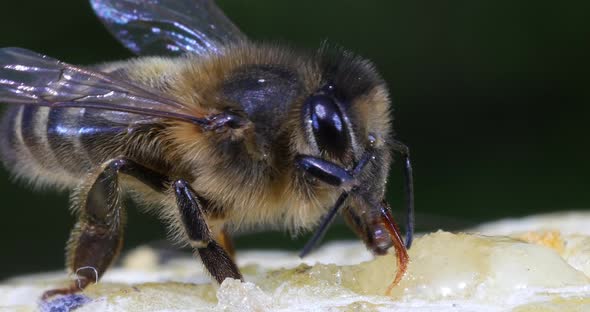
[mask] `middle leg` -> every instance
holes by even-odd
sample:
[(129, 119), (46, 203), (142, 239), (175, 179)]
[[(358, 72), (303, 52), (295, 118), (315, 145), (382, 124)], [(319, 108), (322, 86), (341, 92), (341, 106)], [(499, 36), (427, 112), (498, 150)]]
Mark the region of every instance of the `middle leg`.
[(211, 231), (205, 221), (203, 202), (196, 193), (185, 180), (178, 180), (173, 183), (174, 190), (181, 219), (185, 233), (192, 247), (196, 249), (205, 267), (216, 281), (221, 284), (227, 278), (232, 278), (242, 280), (242, 276), (233, 260), (231, 255), (214, 239)]

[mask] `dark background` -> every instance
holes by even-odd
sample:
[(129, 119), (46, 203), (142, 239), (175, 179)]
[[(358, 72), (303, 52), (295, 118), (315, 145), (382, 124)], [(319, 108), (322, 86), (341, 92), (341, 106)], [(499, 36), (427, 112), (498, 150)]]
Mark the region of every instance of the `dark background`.
[[(271, 0), (237, 1), (224, 0), (219, 4), (244, 32), (255, 39), (290, 42), (299, 46), (316, 48), (324, 38), (373, 60), (390, 85), (395, 111), (397, 137), (411, 147), (415, 167), (417, 224), (418, 230), (456, 229), (500, 218), (554, 211), (589, 208), (590, 151), (588, 146), (589, 122), (589, 74), (590, 2), (497, 1), (493, 0), (467, 1), (275, 1)], [(3, 1), (0, 7), (0, 46), (18, 46), (38, 51), (74, 64), (87, 64), (128, 58), (132, 55), (110, 36), (93, 14), (85, 0), (57, 1)], [(4, 168), (0, 172), (0, 278), (28, 272), (63, 268), (63, 251), (73, 220), (68, 211), (67, 195), (48, 191), (34, 192), (10, 180)], [(166, 237), (164, 227), (154, 218), (129, 209), (126, 248)], [(238, 239), (238, 247), (254, 248), (273, 247), (301, 249), (306, 236), (293, 241), (287, 233), (267, 235), (246, 235)], [(391, 174), (389, 196), (396, 216), (403, 218), (401, 171), (396, 165)], [(353, 237), (343, 224), (338, 224), (328, 233), (328, 239)]]

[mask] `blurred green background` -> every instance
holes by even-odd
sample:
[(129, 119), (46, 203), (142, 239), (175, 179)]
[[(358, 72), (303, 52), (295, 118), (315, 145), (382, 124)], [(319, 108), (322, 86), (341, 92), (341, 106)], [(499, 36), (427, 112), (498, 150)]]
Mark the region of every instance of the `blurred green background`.
[[(589, 122), (590, 102), (589, 73), (590, 1), (545, 2), (532, 0), (512, 1), (483, 0), (477, 1), (280, 1), (264, 0), (238, 1), (222, 0), (219, 5), (253, 39), (289, 42), (298, 46), (315, 48), (326, 39), (373, 60), (389, 84), (392, 92), (398, 138), (411, 146), (414, 163), (418, 230), (429, 231), (439, 228), (453, 230), (500, 218), (555, 211), (590, 208)], [(132, 55), (110, 36), (93, 14), (85, 0), (56, 1), (3, 1), (0, 5), (0, 46), (18, 46), (38, 51), (71, 63), (87, 64), (128, 58)], [(73, 219), (69, 213), (67, 195), (49, 191), (33, 192), (21, 184), (12, 183), (3, 167), (0, 171), (0, 278), (18, 274), (63, 268), (63, 251)], [(125, 248), (165, 238), (165, 228), (154, 218), (130, 209)], [(302, 248), (307, 235), (293, 241), (288, 234), (274, 233), (270, 235), (245, 235), (237, 239), (238, 248)], [(390, 180), (389, 198), (398, 220), (403, 220), (402, 180), (400, 167), (394, 165)], [(328, 234), (327, 239), (354, 237), (340, 222)]]

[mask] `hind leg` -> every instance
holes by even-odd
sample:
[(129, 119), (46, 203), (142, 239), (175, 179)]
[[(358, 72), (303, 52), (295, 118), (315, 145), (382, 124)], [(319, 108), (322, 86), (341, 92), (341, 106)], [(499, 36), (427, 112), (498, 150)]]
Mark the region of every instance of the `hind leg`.
[(43, 298), (47, 298), (58, 294), (72, 294), (82, 290), (91, 283), (96, 283), (102, 276), (119, 254), (123, 244), (123, 229), (125, 221), (125, 212), (122, 203), (121, 193), (119, 185), (119, 174), (124, 173), (135, 177), (146, 184), (155, 189), (163, 189), (167, 182), (167, 178), (129, 160), (123, 159), (115, 159), (105, 163), (94, 177), (79, 189), (74, 201), (74, 208), (78, 213), (78, 220), (71, 233), (67, 247), (66, 264), (70, 272), (76, 274), (76, 279), (69, 287), (51, 290), (44, 293)]

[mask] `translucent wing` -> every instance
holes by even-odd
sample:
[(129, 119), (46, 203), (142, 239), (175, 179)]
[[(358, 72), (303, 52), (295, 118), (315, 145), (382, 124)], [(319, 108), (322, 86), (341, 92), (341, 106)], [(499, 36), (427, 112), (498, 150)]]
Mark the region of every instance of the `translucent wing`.
[(189, 52), (198, 54), (217, 53), (229, 43), (245, 40), (245, 36), (223, 13), (216, 5), (213, 0), (89, 0), (95, 12), (115, 37), (134, 53), (142, 55), (175, 55)]
[(0, 52), (0, 103), (35, 105), (53, 107), (84, 107), (126, 112), (158, 117), (168, 118), (186, 121), (202, 125), (206, 120), (190, 114), (187, 107), (171, 99), (164, 98), (155, 91), (151, 91), (107, 74), (77, 67), (25, 49), (17, 48), (2, 48)]

